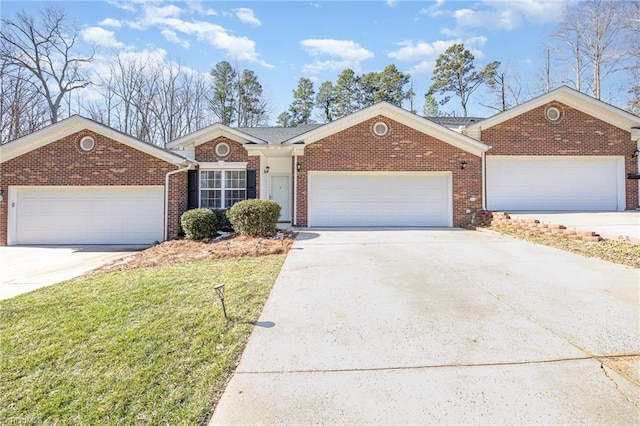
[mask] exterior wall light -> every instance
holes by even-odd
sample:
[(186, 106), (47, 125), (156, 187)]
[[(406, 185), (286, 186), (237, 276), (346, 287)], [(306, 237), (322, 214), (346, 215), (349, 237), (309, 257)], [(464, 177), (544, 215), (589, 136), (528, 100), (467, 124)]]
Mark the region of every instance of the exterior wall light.
[(466, 169), (467, 163), (464, 159), (460, 164), (460, 166), (461, 170), (462, 170)]
[(635, 158), (637, 159), (640, 155), (640, 149), (636, 148), (636, 150), (631, 154), (631, 158)]
[(300, 172), (302, 167), (301, 168), (301, 164), (299, 163), (300, 162), (296, 163), (296, 169), (299, 173)]
[(264, 170), (264, 173), (267, 174), (268, 174), (270, 170), (270, 166), (266, 166)]
[(4, 199), (4, 190), (0, 188), (0, 201), (1, 203)]

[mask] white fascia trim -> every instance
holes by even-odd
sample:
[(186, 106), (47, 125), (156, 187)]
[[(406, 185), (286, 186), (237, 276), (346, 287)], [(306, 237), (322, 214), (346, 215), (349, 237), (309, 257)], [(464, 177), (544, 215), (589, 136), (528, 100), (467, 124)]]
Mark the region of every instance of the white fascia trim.
[(424, 118), (416, 115), (396, 106), (386, 102), (381, 102), (374, 105), (298, 136), (282, 143), (290, 146), (301, 141), (308, 145), (333, 134), (376, 116), (381, 115), (434, 137), (479, 157), (488, 150), (488, 146), (474, 139)]
[(229, 139), (242, 144), (252, 143), (259, 144), (266, 144), (266, 142), (262, 140), (225, 125), (217, 123), (194, 132), (177, 139), (166, 144), (167, 149), (175, 148), (179, 146), (192, 145), (197, 146), (222, 136), (226, 137)]
[(269, 154), (288, 153), (292, 153), (292, 146), (288, 145), (287, 146), (279, 145), (245, 145), (244, 147), (247, 151), (249, 156), (257, 156), (261, 155), (270, 156)]
[(625, 111), (566, 86), (563, 86), (545, 94), (521, 104), (506, 111), (498, 113), (492, 117), (480, 121), (467, 127), (470, 134), (478, 134), (482, 131), (529, 111), (554, 101), (561, 103), (603, 120), (623, 130), (632, 131), (632, 127), (640, 126), (640, 118)]
[(207, 169), (246, 169), (249, 162), (236, 162), (218, 161), (216, 162), (198, 162), (200, 170)]
[(80, 116), (75, 115), (39, 130), (16, 140), (0, 146), (0, 163), (6, 162), (29, 152), (82, 130), (88, 130), (107, 137), (113, 140), (170, 163), (178, 165), (183, 164), (196, 164), (182, 156), (165, 150), (159, 147), (141, 141), (98, 123)]

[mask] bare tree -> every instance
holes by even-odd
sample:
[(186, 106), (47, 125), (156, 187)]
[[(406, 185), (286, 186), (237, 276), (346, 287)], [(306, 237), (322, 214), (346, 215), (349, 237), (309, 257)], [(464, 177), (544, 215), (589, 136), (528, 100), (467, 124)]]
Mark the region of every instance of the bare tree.
[(18, 68), (12, 70), (10, 65), (3, 61), (0, 64), (0, 91), (2, 95), (0, 99), (0, 143), (4, 143), (18, 138), (46, 126), (46, 104), (35, 88), (33, 82), (33, 76), (25, 70)]
[(565, 52), (564, 55), (574, 75), (574, 84), (576, 89), (584, 91), (582, 75), (589, 66), (592, 76), (592, 91), (595, 98), (600, 99), (602, 91), (602, 81), (614, 73), (624, 68), (624, 60), (629, 51), (623, 47), (626, 24), (625, 16), (629, 11), (630, 2), (611, 0), (584, 0), (580, 2), (569, 4), (554, 36), (561, 44), (558, 49)]
[(3, 28), (0, 34), (0, 58), (11, 66), (28, 71), (36, 78), (32, 82), (45, 100), (48, 106), (51, 124), (59, 120), (60, 107), (66, 94), (86, 87), (91, 83), (83, 72), (82, 66), (93, 61), (93, 50), (89, 56), (79, 55), (76, 44), (78, 36), (78, 29), (67, 29), (65, 12), (61, 9), (47, 7), (41, 11), (39, 21), (24, 12), (19, 12), (13, 20), (5, 18), (1, 19)]
[(510, 65), (507, 64), (495, 70), (493, 77), (487, 81), (487, 85), (490, 90), (492, 97), (488, 102), (480, 102), (480, 105), (496, 111), (504, 111), (520, 103), (521, 102), (523, 89), (519, 78), (511, 69)]

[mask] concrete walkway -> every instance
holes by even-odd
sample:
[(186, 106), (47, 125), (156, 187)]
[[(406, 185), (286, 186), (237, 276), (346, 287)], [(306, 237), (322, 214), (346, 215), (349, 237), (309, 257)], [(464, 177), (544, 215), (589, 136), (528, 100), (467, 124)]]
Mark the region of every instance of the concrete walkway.
[(148, 247), (137, 245), (86, 245), (82, 246), (6, 246), (0, 247), (0, 301), (66, 280), (76, 277), (103, 265), (107, 262), (121, 258)]
[(614, 240), (623, 239), (631, 242), (640, 244), (640, 211), (625, 211), (623, 212), (511, 212), (507, 212), (511, 218), (536, 219), (543, 223), (560, 224), (570, 228), (595, 232), (604, 238)]
[(234, 375), (213, 414), (210, 425), (277, 424), (636, 424), (640, 418), (639, 270), (491, 234), (459, 230), (305, 230), (299, 234)]

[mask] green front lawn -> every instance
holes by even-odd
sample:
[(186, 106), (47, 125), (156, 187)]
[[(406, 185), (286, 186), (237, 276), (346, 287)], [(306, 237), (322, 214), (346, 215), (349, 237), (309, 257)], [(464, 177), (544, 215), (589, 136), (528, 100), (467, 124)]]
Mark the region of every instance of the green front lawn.
[[(233, 369), (284, 261), (284, 255), (210, 261), (81, 277), (19, 297), (0, 302), (0, 424), (115, 424), (202, 424), (206, 419), (215, 398)], [(225, 282), (229, 322), (224, 318), (219, 300), (212, 287)]]

